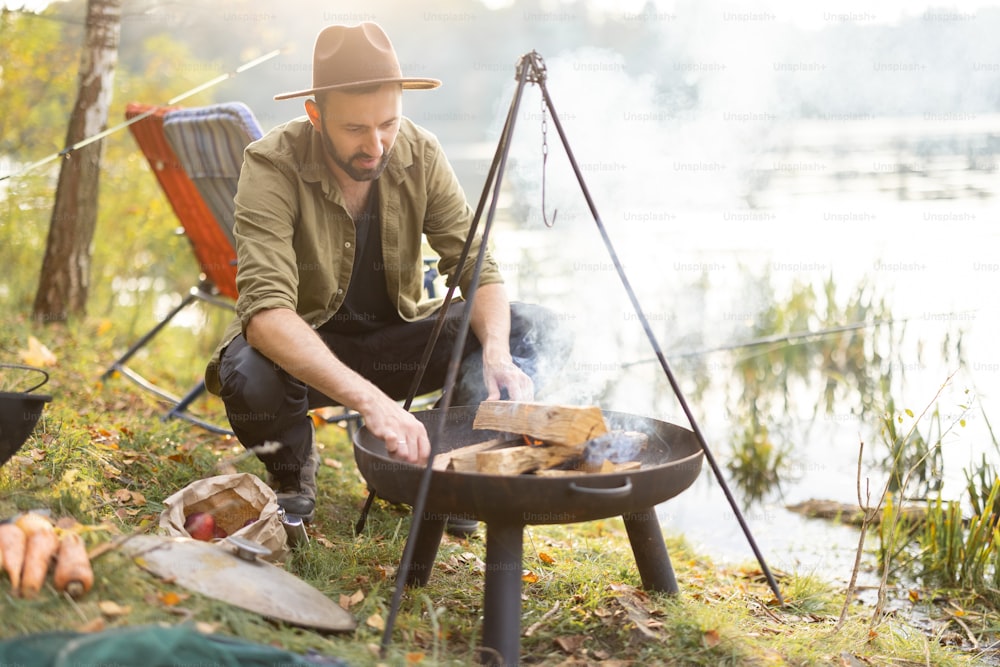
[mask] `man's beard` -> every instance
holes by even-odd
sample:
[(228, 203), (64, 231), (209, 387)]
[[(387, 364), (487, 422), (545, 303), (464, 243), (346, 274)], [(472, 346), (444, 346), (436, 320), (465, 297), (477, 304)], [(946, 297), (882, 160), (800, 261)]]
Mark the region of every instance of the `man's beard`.
[(352, 179), (359, 182), (375, 180), (379, 177), (386, 167), (391, 154), (391, 149), (385, 152), (376, 167), (368, 169), (361, 169), (352, 164), (355, 159), (369, 159), (373, 157), (362, 153), (356, 153), (345, 160), (337, 151), (327, 133), (321, 115), (320, 130), (323, 145), (326, 155)]

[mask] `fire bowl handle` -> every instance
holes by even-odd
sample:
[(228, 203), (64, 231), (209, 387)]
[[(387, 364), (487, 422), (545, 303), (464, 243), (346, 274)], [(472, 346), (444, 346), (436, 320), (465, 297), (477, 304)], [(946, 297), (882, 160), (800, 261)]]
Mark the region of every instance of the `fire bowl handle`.
[(18, 393), (28, 394), (46, 384), (49, 379), (49, 373), (44, 369), (26, 365), (9, 363), (0, 363), (0, 369), (11, 369), (28, 371), (42, 374), (42, 380), (31, 386), (31, 387)]
[(569, 487), (573, 492), (611, 497), (627, 496), (631, 492), (632, 488), (631, 479), (626, 477), (621, 485), (617, 487), (605, 488), (581, 486), (575, 482), (570, 482)]

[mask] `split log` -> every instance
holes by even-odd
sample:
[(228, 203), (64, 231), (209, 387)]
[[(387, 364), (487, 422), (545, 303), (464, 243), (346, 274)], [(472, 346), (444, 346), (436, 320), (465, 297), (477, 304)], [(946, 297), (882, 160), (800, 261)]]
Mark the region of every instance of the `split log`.
[(493, 439), (474, 444), (456, 448), (450, 451), (435, 455), (433, 463), (433, 470), (452, 470), (460, 472), (476, 472), (476, 454), (480, 452), (521, 443), (521, 439), (499, 438)]
[(526, 445), (476, 453), (476, 465), (478, 472), (487, 474), (508, 475), (516, 475), (557, 466), (579, 456), (581, 452), (581, 448), (538, 446)]
[(484, 401), (479, 406), (473, 424), (473, 429), (488, 429), (523, 434), (551, 445), (574, 447), (609, 432), (602, 411), (597, 407), (566, 406), (512, 401)]

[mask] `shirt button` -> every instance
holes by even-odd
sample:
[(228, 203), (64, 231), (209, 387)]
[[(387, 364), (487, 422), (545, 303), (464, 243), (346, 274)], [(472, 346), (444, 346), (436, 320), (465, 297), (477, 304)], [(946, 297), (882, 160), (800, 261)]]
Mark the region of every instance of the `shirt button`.
[(349, 248), (351, 247), (351, 243), (349, 242), (345, 242), (345, 248)]
[(343, 289), (338, 289), (337, 292), (338, 295), (343, 294)]

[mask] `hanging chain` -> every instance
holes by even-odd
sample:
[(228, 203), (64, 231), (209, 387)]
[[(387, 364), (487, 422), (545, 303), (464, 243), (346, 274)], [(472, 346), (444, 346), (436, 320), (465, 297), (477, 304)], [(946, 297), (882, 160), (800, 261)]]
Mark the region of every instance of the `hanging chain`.
[(552, 218), (550, 222), (547, 216), (546, 209), (546, 168), (548, 153), (547, 133), (548, 129), (547, 116), (547, 106), (544, 95), (541, 100), (541, 122), (542, 144), (541, 150), (542, 154), (541, 204), (543, 221), (546, 226), (550, 228), (554, 226), (558, 212), (554, 209)]

